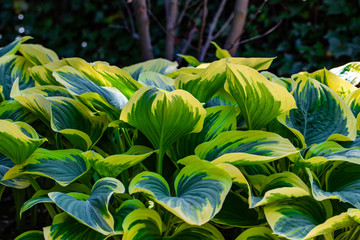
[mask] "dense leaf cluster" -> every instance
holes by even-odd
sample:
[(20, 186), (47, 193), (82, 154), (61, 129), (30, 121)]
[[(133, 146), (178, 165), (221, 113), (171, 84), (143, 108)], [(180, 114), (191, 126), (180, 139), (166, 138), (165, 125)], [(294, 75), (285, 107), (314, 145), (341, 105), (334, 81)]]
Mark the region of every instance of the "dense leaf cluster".
[[(178, 239), (238, 239), (358, 239), (360, 235), (359, 163), (360, 159), (360, 90), (354, 86), (360, 82), (360, 62), (354, 62), (329, 70), (324, 68), (311, 73), (302, 71), (287, 78), (279, 77), (267, 71), (274, 58), (232, 58), (227, 51), (215, 44), (218, 60), (208, 63), (198, 63), (190, 55), (183, 58), (198, 67), (178, 68), (177, 63), (162, 59), (156, 59), (120, 68), (101, 61), (89, 63), (80, 58), (59, 58), (55, 52), (38, 44), (29, 44), (30, 37), (23, 37), (0, 49), (0, 200), (5, 188), (11, 189), (20, 216), (45, 212), (49, 213), (40, 230), (31, 230), (23, 233), (15, 239)], [(39, 221), (35, 214), (33, 221)]]

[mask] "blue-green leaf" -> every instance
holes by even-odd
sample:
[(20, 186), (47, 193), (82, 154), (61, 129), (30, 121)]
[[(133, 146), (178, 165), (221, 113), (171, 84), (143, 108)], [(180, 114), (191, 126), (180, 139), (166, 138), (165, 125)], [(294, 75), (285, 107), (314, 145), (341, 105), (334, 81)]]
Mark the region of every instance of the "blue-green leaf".
[(76, 193), (72, 194), (67, 194), (59, 192), (52, 192), (48, 194), (51, 200), (59, 207), (77, 220), (104, 235), (115, 233), (114, 228), (114, 219), (110, 212), (108, 207), (111, 196), (115, 193), (123, 193), (125, 190), (123, 184), (119, 180), (112, 178), (102, 178), (95, 183), (90, 196), (86, 196), (83, 194)]
[(44, 235), (46, 238), (46, 240), (62, 240), (66, 239), (87, 240), (105, 240), (106, 236), (92, 229), (76, 220), (70, 216), (66, 213), (60, 213), (54, 217), (52, 225), (48, 227), (44, 228)]
[(236, 165), (247, 165), (263, 163), (272, 161), (294, 154), (298, 153), (298, 150), (292, 145), (288, 139), (285, 139), (274, 133), (255, 130), (250, 130), (248, 131), (231, 131), (220, 133), (214, 140), (200, 144), (195, 150), (195, 154), (201, 158), (211, 161), (215, 164), (226, 162)]
[(356, 135), (356, 120), (350, 109), (341, 97), (332, 90), (319, 82), (304, 75), (299, 74), (292, 77), (297, 80), (297, 85), (292, 93), (296, 101), (298, 109), (293, 109), (287, 114), (282, 115), (280, 120), (292, 131), (303, 136), (307, 145), (310, 146), (314, 144), (323, 142), (327, 140), (335, 140), (350, 141), (355, 139)]
[(0, 49), (0, 57), (4, 56), (9, 55), (15, 54), (18, 50), (18, 49), (22, 43), (30, 39), (32, 39), (32, 37), (28, 36), (23, 36), (25, 37), (15, 39), (14, 41), (7, 45), (1, 48)]
[(18, 164), (10, 169), (5, 175), (4, 178), (5, 180), (14, 178), (24, 174), (40, 175), (46, 177), (53, 179), (62, 186), (66, 186), (72, 182), (79, 178), (83, 175), (89, 170), (90, 166), (86, 158), (82, 155), (82, 151), (77, 149), (55, 150), (50, 150), (39, 148), (27, 159), (21, 164)]
[(232, 182), (231, 178), (225, 171), (206, 161), (196, 161), (184, 167), (177, 176), (175, 180), (175, 197), (171, 196), (168, 184), (164, 178), (160, 174), (149, 172), (143, 172), (137, 175), (131, 182), (129, 186), (129, 192), (132, 194), (138, 192), (143, 192), (147, 194), (159, 204), (186, 222), (193, 225), (202, 225), (210, 220), (220, 211), (226, 196), (230, 189)]
[(175, 90), (174, 84), (175, 80), (164, 75), (154, 72), (144, 72), (140, 74), (138, 81), (139, 82), (147, 86), (153, 86), (167, 91), (171, 91)]

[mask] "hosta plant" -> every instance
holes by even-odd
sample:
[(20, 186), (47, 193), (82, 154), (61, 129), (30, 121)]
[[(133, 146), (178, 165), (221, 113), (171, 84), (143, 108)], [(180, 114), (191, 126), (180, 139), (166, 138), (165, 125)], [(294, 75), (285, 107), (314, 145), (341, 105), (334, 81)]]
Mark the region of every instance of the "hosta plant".
[[(177, 64), (163, 59), (156, 59), (121, 68), (102, 62), (89, 63), (79, 58), (60, 59), (55, 52), (40, 45), (27, 43), (31, 37), (23, 37), (0, 49), (0, 194), (12, 192), (18, 215), (12, 218), (32, 218), (32, 230), (24, 232), (15, 239), (212, 239), (216, 240), (227, 239), (245, 240), (256, 239), (358, 239), (360, 235), (360, 138), (357, 133), (360, 129), (360, 92), (355, 86), (360, 75), (358, 63), (351, 63), (331, 70), (321, 69), (313, 73), (302, 72), (289, 77), (279, 77), (267, 71), (274, 58), (234, 58), (215, 44), (219, 60), (209, 63), (200, 63), (194, 57), (182, 56), (197, 67), (178, 68)], [(48, 216), (41, 219), (33, 215)]]

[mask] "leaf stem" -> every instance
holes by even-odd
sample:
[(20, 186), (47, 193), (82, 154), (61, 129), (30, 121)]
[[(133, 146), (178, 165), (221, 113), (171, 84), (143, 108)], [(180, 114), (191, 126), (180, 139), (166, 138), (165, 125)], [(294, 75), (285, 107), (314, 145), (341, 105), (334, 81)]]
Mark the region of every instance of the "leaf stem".
[(159, 151), (157, 155), (156, 171), (158, 174), (162, 175), (163, 161), (164, 153), (161, 147), (160, 147)]
[(121, 130), (125, 138), (126, 142), (129, 147), (130, 148), (133, 144), (131, 139), (127, 131), (128, 130), (126, 130), (123, 128), (121, 128)]
[[(30, 183), (36, 192), (42, 190), (38, 183), (36, 181), (33, 177), (28, 175), (29, 176), (26, 176), (27, 179)], [(44, 204), (50, 215), (52, 219), (54, 218), (57, 213), (56, 212), (50, 203), (44, 203)]]

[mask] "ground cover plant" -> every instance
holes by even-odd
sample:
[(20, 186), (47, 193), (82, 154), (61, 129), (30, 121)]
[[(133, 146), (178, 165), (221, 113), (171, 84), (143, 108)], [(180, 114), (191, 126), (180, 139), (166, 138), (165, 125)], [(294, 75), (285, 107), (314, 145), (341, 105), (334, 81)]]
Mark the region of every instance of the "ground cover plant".
[(354, 62), (330, 70), (321, 69), (312, 73), (301, 72), (288, 78), (280, 77), (266, 71), (274, 58), (233, 58), (214, 43), (219, 60), (209, 63), (201, 63), (191, 56), (182, 56), (191, 66), (178, 69), (176, 63), (160, 58), (121, 68), (102, 62), (89, 63), (79, 58), (60, 59), (55, 52), (40, 45), (27, 43), (31, 37), (23, 37), (0, 49), (0, 197), (4, 198), (3, 192), (12, 194), (18, 215), (12, 218), (31, 218), (34, 228), (19, 235), (16, 239), (240, 239), (358, 239), (360, 235), (360, 164), (360, 141), (358, 135), (360, 128), (360, 93), (356, 86), (360, 80), (360, 63)]

